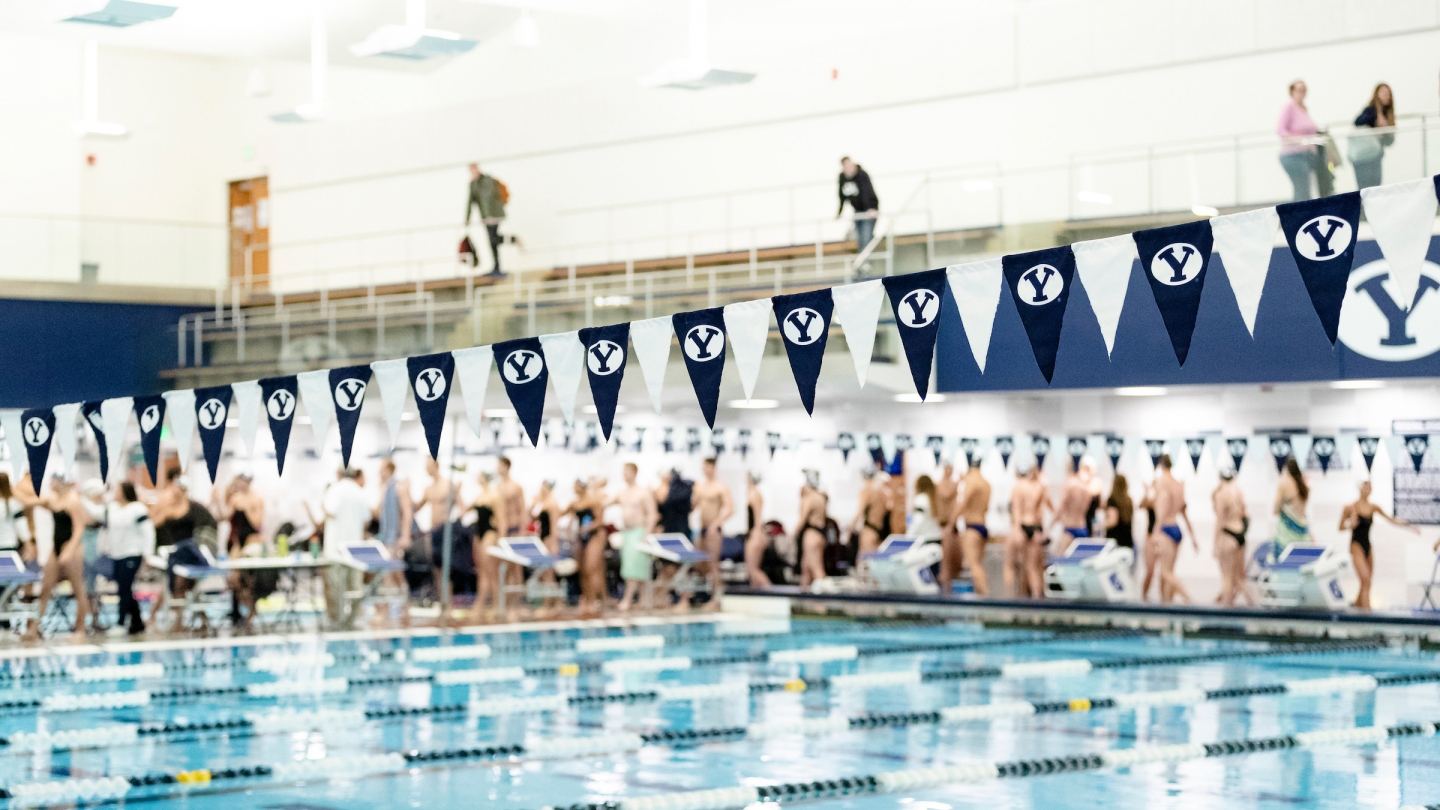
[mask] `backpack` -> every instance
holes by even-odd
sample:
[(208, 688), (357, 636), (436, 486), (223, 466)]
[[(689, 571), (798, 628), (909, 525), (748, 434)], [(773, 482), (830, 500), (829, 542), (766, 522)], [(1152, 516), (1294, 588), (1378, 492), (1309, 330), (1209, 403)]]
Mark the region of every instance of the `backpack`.
[(459, 247), (459, 262), (473, 267), (478, 266), (478, 258), (475, 247), (468, 234), (462, 238)]
[(499, 199), (502, 204), (508, 204), (510, 198), (510, 194), (507, 187), (502, 181), (495, 179), (494, 181), (496, 186)]

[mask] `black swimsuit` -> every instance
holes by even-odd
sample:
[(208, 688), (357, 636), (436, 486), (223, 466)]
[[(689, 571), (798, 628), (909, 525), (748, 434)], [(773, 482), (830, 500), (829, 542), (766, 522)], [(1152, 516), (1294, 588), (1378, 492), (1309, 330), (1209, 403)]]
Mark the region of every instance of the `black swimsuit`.
[(493, 523), (493, 517), (494, 513), (491, 507), (487, 505), (479, 505), (475, 507), (477, 519), (474, 529), (474, 535), (478, 538), (482, 538), (490, 532), (495, 530)]
[(548, 510), (542, 510), (538, 517), (540, 539), (544, 540), (549, 537), (551, 533), (551, 517)]
[(73, 535), (73, 519), (67, 510), (53, 513), (54, 522), (53, 543), (54, 554), (58, 557), (61, 551)]
[(1371, 559), (1372, 553), (1370, 538), (1370, 531), (1374, 516), (1365, 517), (1356, 515), (1356, 524), (1352, 530), (1352, 544), (1359, 545), (1366, 560)]

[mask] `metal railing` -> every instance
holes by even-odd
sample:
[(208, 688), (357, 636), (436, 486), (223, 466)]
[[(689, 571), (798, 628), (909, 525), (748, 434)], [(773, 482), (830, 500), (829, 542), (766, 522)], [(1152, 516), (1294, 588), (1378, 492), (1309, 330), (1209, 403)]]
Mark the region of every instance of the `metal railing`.
[[(911, 199), (891, 223), (895, 233), (925, 234), (929, 244), (936, 233), (993, 228), (1023, 223), (1062, 222), (1258, 206), (1290, 199), (1290, 184), (1277, 159), (1279, 141), (1272, 132), (1240, 135), (1073, 154), (1064, 164), (1006, 169), (992, 163), (880, 175), (873, 178), (888, 199)], [(595, 265), (614, 265), (617, 273), (649, 260), (762, 251), (814, 242), (818, 247), (843, 240), (850, 227), (848, 220), (803, 218), (796, 212), (833, 209), (835, 201), (833, 181), (623, 203), (555, 212), (558, 232), (596, 237), (570, 243), (502, 248), (512, 283), (523, 286), (526, 277)], [(241, 292), (263, 289), (285, 293), (417, 283), (460, 277), (456, 247), (468, 229), (456, 223), (268, 244), (271, 274), (244, 278)], [(1388, 180), (1405, 179), (1440, 172), (1440, 117), (1419, 115), (1403, 118), (1395, 128), (1363, 131), (1395, 135), (1384, 162)], [(1342, 154), (1355, 128), (1347, 124), (1327, 128)], [(1349, 166), (1339, 168), (1335, 191), (1351, 190), (1356, 186)], [(487, 253), (483, 232), (476, 248)], [(686, 228), (696, 221), (720, 225)]]

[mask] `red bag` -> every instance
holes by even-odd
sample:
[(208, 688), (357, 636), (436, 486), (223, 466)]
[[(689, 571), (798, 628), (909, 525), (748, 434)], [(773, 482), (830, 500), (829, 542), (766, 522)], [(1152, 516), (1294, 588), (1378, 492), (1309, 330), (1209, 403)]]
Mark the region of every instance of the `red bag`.
[(459, 245), (459, 259), (461, 263), (474, 267), (478, 266), (478, 257), (474, 246), (470, 238), (467, 233), (462, 239)]

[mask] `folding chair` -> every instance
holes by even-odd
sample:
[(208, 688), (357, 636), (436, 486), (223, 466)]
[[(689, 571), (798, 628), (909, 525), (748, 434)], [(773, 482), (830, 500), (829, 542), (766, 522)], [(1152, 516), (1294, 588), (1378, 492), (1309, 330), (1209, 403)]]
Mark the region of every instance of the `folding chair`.
[[(372, 575), (369, 582), (356, 589), (345, 591), (345, 609), (347, 617), (356, 615), (365, 601), (372, 599), (383, 585), (388, 573), (407, 570), (406, 562), (391, 559), (387, 549), (379, 541), (372, 540), (360, 544), (344, 547), (334, 558), (338, 564), (367, 575)], [(398, 600), (403, 604), (405, 597), (404, 593), (396, 593), (388, 601), (392, 603)]]
[(1423, 585), (1423, 594), (1422, 599), (1418, 605), (1418, 609), (1426, 609), (1427, 604), (1430, 610), (1440, 610), (1440, 605), (1437, 605), (1433, 594), (1436, 589), (1440, 589), (1440, 581), (1436, 581), (1440, 576), (1440, 555), (1437, 555), (1434, 563), (1432, 566), (1432, 572), (1428, 582)]
[[(195, 585), (187, 592), (178, 608), (178, 621), (174, 629), (188, 629), (210, 634), (228, 622), (234, 604), (229, 585), (230, 570), (218, 566), (209, 547), (197, 544), (204, 563), (174, 565), (172, 571), (178, 576), (195, 581)], [(162, 570), (167, 570), (170, 547), (162, 547), (154, 556), (146, 558), (148, 563)], [(161, 607), (167, 607), (171, 598), (168, 587), (163, 592)]]
[(2, 551), (0, 555), (0, 622), (6, 622), (12, 632), (23, 633), (31, 620), (36, 618), (36, 605), (23, 601), (24, 588), (41, 580), (40, 573), (28, 570), (17, 552), (13, 551)]

